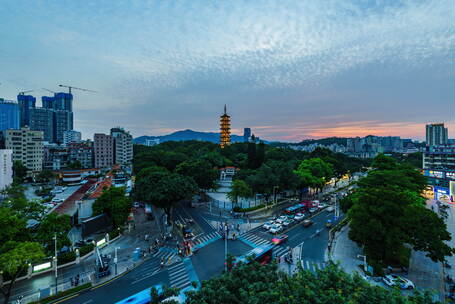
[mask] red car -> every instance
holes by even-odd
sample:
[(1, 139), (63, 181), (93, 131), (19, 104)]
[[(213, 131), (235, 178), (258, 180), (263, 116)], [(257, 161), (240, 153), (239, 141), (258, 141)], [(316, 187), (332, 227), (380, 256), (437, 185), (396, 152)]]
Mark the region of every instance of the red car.
[(271, 239), (273, 240), (271, 240), (273, 244), (277, 245), (281, 244), (287, 240), (288, 239), (288, 235), (281, 235), (277, 236), (273, 238)]

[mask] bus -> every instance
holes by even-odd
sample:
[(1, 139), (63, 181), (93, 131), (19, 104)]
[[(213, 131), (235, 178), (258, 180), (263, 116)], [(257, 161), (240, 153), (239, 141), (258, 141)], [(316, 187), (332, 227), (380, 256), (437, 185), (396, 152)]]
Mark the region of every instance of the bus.
[[(116, 304), (149, 304), (151, 300), (151, 288), (148, 288), (133, 295), (127, 298), (115, 303)], [(178, 296), (172, 297), (166, 299), (162, 301), (162, 303), (166, 303), (172, 300), (176, 301), (178, 303), (184, 303), (186, 299), (185, 291), (186, 292), (187, 292), (191, 290), (194, 290), (194, 287), (190, 286), (189, 286), (179, 291), (180, 292)], [(163, 285), (154, 285), (153, 288), (154, 286), (157, 290), (160, 294), (163, 290)]]
[(297, 204), (292, 206), (285, 209), (285, 213), (289, 215), (291, 215), (300, 212), (304, 211), (305, 207), (305, 204), (303, 203), (299, 203)]
[[(234, 262), (234, 267), (237, 263), (241, 262), (247, 264), (253, 261), (257, 261), (260, 265), (264, 265), (269, 263), (272, 262), (273, 249), (274, 245), (261, 245), (251, 250), (244, 255), (236, 258)], [(253, 259), (249, 258), (253, 256)]]

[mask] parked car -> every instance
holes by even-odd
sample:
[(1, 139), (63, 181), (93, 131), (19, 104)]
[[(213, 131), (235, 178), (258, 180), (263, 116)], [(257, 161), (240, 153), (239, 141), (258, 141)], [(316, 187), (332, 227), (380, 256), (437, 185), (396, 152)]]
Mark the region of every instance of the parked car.
[(280, 224), (287, 220), (287, 216), (283, 216), (285, 215), (278, 217), (279, 218), (275, 221)]
[(278, 245), (284, 242), (288, 239), (288, 235), (281, 235), (277, 236), (271, 239), (272, 243)]
[(333, 212), (334, 211), (334, 207), (332, 206), (328, 206), (330, 207), (326, 208), (326, 211), (329, 212)]
[(299, 221), (303, 220), (305, 216), (303, 216), (305, 215), (301, 213), (297, 213), (294, 217), (294, 220)]
[(284, 221), (283, 220), (282, 225), (285, 227), (287, 227), (292, 224), (293, 220), (292, 219), (288, 219)]
[(269, 230), (274, 224), (274, 222), (273, 221), (269, 221), (265, 223), (264, 223), (262, 227), (267, 230)]
[(390, 287), (397, 286), (402, 289), (414, 289), (415, 287), (412, 281), (403, 277), (397, 275), (391, 274), (392, 275), (387, 275), (384, 277), (383, 278), (384, 283)]
[(313, 221), (309, 219), (305, 220), (303, 222), (303, 227), (307, 228), (308, 227), (312, 225), (313, 223)]
[(318, 208), (316, 207), (311, 207), (313, 208), (309, 208), (309, 212), (312, 213), (319, 211), (318, 210)]
[(52, 203), (62, 203), (64, 200), (63, 199), (55, 198), (53, 200), (52, 198)]
[(269, 230), (270, 233), (275, 234), (280, 232), (284, 229), (283, 228), (282, 226), (278, 224), (274, 224)]

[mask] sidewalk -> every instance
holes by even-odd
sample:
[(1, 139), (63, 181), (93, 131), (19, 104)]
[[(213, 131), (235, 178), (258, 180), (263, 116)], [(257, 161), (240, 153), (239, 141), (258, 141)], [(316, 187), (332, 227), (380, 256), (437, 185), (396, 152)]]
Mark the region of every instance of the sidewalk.
[(348, 235), (349, 231), (349, 226), (344, 226), (340, 231), (336, 233), (333, 243), (331, 252), (328, 253), (328, 258), (334, 262), (338, 262), (343, 269), (352, 275), (355, 271), (362, 275), (362, 271), (359, 269), (359, 265), (363, 265), (363, 260), (356, 257), (359, 255), (362, 255), (362, 250), (358, 247), (356, 243), (349, 239)]
[[(76, 275), (80, 276), (79, 286), (90, 280), (94, 285), (100, 284), (115, 277), (115, 266), (114, 262), (115, 248), (117, 248), (117, 254), (118, 258), (117, 267), (117, 275), (118, 275), (132, 268), (143, 260), (133, 260), (133, 252), (138, 248), (148, 253), (148, 248), (156, 236), (160, 235), (160, 230), (155, 221), (147, 221), (145, 216), (139, 212), (135, 214), (136, 220), (136, 228), (129, 232), (125, 231), (121, 237), (108, 245), (100, 249), (100, 253), (111, 258), (110, 265), (111, 275), (99, 279), (95, 278), (95, 273), (96, 257), (94, 253), (78, 263), (62, 268), (58, 270), (58, 291), (63, 291), (73, 287), (70, 282)], [(35, 301), (39, 299), (40, 290), (51, 290), (53, 295), (55, 287), (55, 274), (54, 271), (35, 276), (31, 278), (17, 282), (13, 288), (11, 300), (14, 300), (21, 295), (25, 296), (21, 303), (27, 303), (31, 301)], [(144, 237), (145, 234), (150, 234), (147, 242)]]

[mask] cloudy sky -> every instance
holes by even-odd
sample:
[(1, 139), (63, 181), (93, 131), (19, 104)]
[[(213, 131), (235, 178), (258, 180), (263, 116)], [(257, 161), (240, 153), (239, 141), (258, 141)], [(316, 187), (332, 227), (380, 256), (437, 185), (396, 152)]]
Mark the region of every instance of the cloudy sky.
[(75, 1), (71, 0), (1, 0), (0, 9), (0, 97), (15, 99), (18, 91), (34, 89), (37, 97), (48, 94), (42, 88), (58, 91), (58, 83), (99, 91), (95, 94), (74, 90), (75, 126), (87, 139), (95, 132), (107, 132), (111, 126), (123, 126), (135, 135), (160, 135), (187, 128), (203, 131), (216, 131), (223, 105), (227, 104), (235, 133), (241, 133), (244, 127), (251, 127), (256, 135), (269, 139), (295, 141), (310, 137), (381, 135), (399, 135), (403, 137), (423, 138), (425, 122), (445, 122), (449, 127), (449, 137), (455, 138), (455, 0), (449, 0), (222, 0), (96, 0)]

